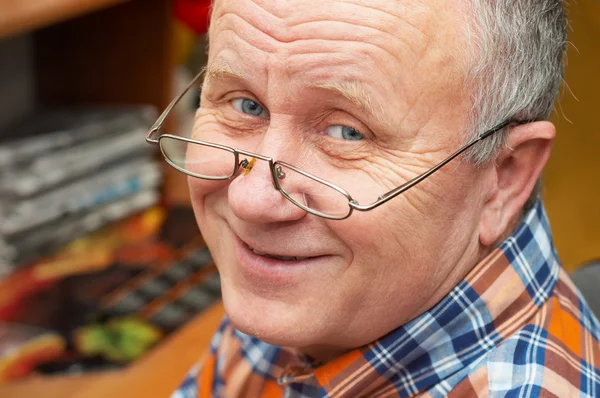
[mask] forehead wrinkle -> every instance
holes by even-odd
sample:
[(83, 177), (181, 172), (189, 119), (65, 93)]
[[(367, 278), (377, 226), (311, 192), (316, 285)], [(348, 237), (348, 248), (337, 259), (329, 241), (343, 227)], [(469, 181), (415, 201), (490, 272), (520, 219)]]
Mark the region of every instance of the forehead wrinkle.
[(336, 92), (360, 107), (368, 113), (376, 117), (377, 120), (380, 124), (384, 122), (381, 108), (374, 105), (372, 98), (359, 82), (353, 81), (343, 81), (341, 82), (329, 82), (312, 84), (311, 87), (323, 89)]

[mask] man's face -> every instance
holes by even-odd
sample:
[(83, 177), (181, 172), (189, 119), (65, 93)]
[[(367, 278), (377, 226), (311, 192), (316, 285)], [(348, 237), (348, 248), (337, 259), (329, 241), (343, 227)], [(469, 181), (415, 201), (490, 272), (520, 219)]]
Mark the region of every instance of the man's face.
[[(460, 147), (471, 104), (464, 84), (461, 59), (464, 55), (462, 4), (457, 1), (406, 1), (372, 0), (336, 1), (220, 0), (215, 3), (210, 32), (209, 72), (202, 95), (202, 106), (196, 117), (193, 138), (230, 146), (282, 160), (343, 188), (363, 205), (372, 203), (377, 197), (425, 171)], [(363, 345), (383, 335), (432, 306), (464, 276), (480, 255), (477, 228), (481, 206), (481, 172), (457, 159), (423, 183), (369, 213), (356, 211), (345, 221), (326, 220), (306, 213), (289, 202), (274, 188), (267, 163), (259, 160), (250, 173), (229, 182), (209, 182), (192, 178), (189, 182), (198, 223), (220, 271), (226, 311), (237, 328), (273, 344), (297, 347), (313, 355)], [(282, 257), (301, 257), (292, 261)]]

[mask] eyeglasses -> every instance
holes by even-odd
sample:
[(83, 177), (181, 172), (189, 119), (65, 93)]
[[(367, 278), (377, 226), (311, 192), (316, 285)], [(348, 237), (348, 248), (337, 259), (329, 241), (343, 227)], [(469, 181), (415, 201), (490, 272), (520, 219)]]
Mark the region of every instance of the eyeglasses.
[(474, 145), (506, 127), (513, 122), (506, 121), (481, 134), (438, 164), (422, 174), (387, 192), (377, 198), (373, 203), (362, 205), (342, 188), (285, 162), (277, 161), (270, 157), (209, 142), (201, 141), (175, 135), (162, 133), (164, 123), (172, 110), (190, 89), (198, 82), (204, 71), (201, 71), (181, 94), (171, 102), (152, 127), (146, 138), (147, 143), (159, 145), (166, 162), (179, 171), (196, 178), (215, 181), (233, 179), (242, 174), (248, 174), (257, 160), (268, 162), (274, 188), (295, 205), (307, 212), (330, 220), (342, 220), (347, 218), (355, 211), (368, 211), (376, 208), (418, 184), (433, 174), (445, 165)]

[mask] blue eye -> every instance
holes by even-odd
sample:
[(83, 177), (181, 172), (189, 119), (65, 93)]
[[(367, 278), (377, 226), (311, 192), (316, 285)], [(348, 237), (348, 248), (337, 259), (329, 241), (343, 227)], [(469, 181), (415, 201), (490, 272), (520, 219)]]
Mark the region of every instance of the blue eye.
[(329, 136), (346, 140), (351, 141), (356, 141), (361, 140), (365, 138), (360, 132), (353, 128), (346, 126), (338, 125), (334, 125), (328, 127), (326, 131)]
[(245, 98), (238, 98), (240, 99), (235, 99), (231, 102), (234, 108), (242, 113), (254, 116), (266, 118), (268, 117), (268, 113), (258, 102)]

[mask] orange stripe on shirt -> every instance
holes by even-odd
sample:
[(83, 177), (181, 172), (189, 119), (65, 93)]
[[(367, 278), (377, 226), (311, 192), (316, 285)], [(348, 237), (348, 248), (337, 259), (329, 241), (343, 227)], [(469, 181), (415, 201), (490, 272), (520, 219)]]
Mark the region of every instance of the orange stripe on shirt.
[(324, 386), (328, 384), (332, 380), (343, 371), (347, 369), (351, 365), (359, 361), (362, 356), (361, 351), (357, 349), (325, 365), (320, 368), (315, 372), (315, 376), (320, 385)]
[(283, 391), (281, 386), (276, 383), (272, 381), (267, 381), (266, 380), (264, 389), (260, 397), (263, 398), (279, 398), (283, 397)]
[(213, 355), (209, 355), (200, 372), (198, 372), (197, 379), (198, 391), (200, 397), (208, 397), (212, 396), (212, 388), (214, 376), (215, 361), (215, 357)]
[(581, 356), (581, 328), (580, 323), (571, 316), (568, 312), (563, 309), (558, 301), (554, 296), (549, 300), (554, 302), (554, 304), (550, 320), (550, 324), (548, 329), (549, 333), (553, 335), (561, 341), (577, 356)]

